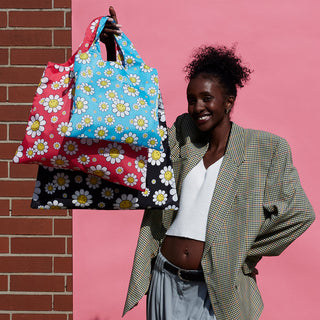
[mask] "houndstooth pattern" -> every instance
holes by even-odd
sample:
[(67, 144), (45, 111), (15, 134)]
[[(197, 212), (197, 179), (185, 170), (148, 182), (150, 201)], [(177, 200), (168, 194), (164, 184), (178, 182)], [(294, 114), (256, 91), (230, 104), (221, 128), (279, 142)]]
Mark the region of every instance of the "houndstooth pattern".
[[(263, 256), (278, 255), (310, 226), (314, 219), (314, 212), (301, 186), (297, 172), (292, 163), (290, 148), (285, 140), (270, 133), (242, 128), (233, 123), (228, 144), (218, 177), (209, 212), (205, 245), (202, 261), (202, 265), (213, 309), (218, 320), (255, 320), (259, 318), (263, 308), (263, 303), (255, 281), (255, 266)], [(148, 290), (151, 271), (151, 261), (156, 255), (168, 229), (176, 214), (172, 211), (150, 210), (145, 212), (141, 227), (124, 313), (134, 307)], [(186, 114), (178, 117), (170, 132), (170, 145), (178, 192), (180, 193), (182, 181), (187, 174), (203, 157), (208, 147), (207, 139), (198, 132), (189, 116)]]

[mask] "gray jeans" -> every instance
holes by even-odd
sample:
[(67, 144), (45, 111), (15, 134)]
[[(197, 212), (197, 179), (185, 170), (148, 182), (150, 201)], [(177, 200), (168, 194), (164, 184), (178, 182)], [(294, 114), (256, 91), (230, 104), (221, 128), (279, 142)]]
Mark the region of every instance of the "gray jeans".
[(168, 260), (159, 252), (153, 269), (147, 302), (147, 320), (216, 320), (210, 301), (205, 281), (186, 281), (182, 280), (177, 276), (168, 271), (163, 268), (164, 262)]

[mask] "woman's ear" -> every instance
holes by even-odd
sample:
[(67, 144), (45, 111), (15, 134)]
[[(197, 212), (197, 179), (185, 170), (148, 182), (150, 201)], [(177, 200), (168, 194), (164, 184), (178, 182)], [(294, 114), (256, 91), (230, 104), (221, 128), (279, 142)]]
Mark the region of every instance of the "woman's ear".
[(225, 102), (225, 113), (228, 114), (229, 114), (233, 107), (234, 106), (235, 98), (234, 96), (230, 95), (231, 96), (227, 96)]

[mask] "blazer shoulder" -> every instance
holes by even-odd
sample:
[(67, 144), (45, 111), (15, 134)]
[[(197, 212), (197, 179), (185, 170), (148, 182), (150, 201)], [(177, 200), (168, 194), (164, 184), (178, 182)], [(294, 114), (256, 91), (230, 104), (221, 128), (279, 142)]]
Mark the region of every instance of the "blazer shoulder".
[(265, 151), (264, 152), (266, 155), (267, 153), (274, 154), (278, 150), (285, 152), (290, 151), (290, 147), (286, 139), (275, 134), (266, 131), (251, 129), (244, 129), (245, 139), (245, 143), (248, 148), (256, 148), (258, 147)]

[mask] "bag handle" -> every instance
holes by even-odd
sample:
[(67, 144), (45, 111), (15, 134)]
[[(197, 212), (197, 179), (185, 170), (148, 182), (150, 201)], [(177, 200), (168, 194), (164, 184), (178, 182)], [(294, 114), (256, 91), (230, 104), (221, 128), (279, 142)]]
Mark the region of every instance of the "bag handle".
[(89, 49), (92, 45), (96, 37), (97, 31), (100, 25), (100, 23), (99, 23), (103, 17), (100, 17), (93, 19), (89, 24), (86, 29), (84, 38), (74, 53), (65, 64), (69, 65), (74, 63), (75, 57), (81, 50), (82, 53), (88, 51)]
[[(123, 57), (130, 56), (134, 56), (135, 61), (140, 64), (144, 61), (142, 59), (134, 47), (132, 43), (128, 37), (122, 32), (122, 34), (120, 35), (114, 35), (116, 43), (117, 43), (117, 48), (122, 56)], [(100, 35), (109, 17), (105, 16), (101, 17), (100, 21), (99, 26), (96, 33), (94, 41), (92, 45), (99, 41), (100, 37)], [(122, 59), (118, 62), (121, 62), (124, 68), (128, 68), (129, 66), (125, 59)], [(101, 56), (100, 47), (98, 44), (97, 49), (98, 52)]]

